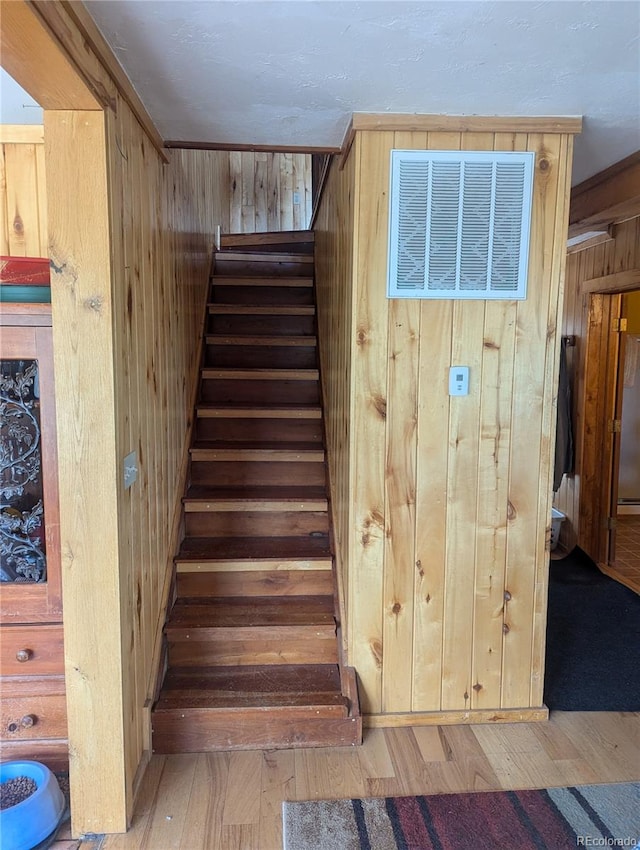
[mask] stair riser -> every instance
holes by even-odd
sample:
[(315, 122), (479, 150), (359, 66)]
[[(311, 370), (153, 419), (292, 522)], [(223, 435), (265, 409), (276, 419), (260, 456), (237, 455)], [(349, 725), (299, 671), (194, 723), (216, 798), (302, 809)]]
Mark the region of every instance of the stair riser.
[(195, 485), (236, 486), (248, 485), (252, 486), (269, 485), (291, 486), (298, 485), (325, 486), (325, 463), (292, 462), (286, 463), (272, 462), (196, 461), (191, 463), (191, 483)]
[(290, 336), (313, 336), (315, 332), (315, 316), (257, 315), (232, 315), (224, 314), (210, 316), (208, 325), (209, 333), (226, 335), (230, 336), (237, 335)]
[(307, 277), (313, 273), (313, 264), (293, 259), (285, 262), (263, 261), (254, 261), (247, 259), (235, 260), (217, 257), (215, 264), (215, 274), (222, 276), (233, 276), (248, 277), (252, 276), (267, 277), (273, 276), (284, 277)]
[(315, 533), (328, 533), (328, 514), (324, 512), (289, 511), (285, 512), (219, 512), (185, 513), (185, 532), (187, 537), (252, 537), (305, 536)]
[(333, 576), (331, 570), (276, 570), (274, 571), (240, 571), (197, 573), (180, 573), (177, 577), (177, 595), (182, 598), (209, 597), (292, 596), (329, 595), (333, 593)]
[(212, 278), (211, 302), (227, 304), (255, 306), (282, 306), (286, 305), (313, 306), (313, 289), (309, 287), (253, 286), (246, 285), (234, 287), (234, 286), (216, 284), (216, 278)]
[(205, 367), (272, 368), (276, 369), (283, 368), (317, 368), (317, 350), (315, 346), (281, 346), (217, 345), (207, 344), (205, 351)]
[(334, 636), (333, 639), (318, 640), (313, 638), (308, 640), (279, 638), (272, 640), (262, 638), (254, 641), (248, 640), (193, 641), (172, 643), (169, 638), (168, 649), (169, 666), (224, 666), (302, 664), (338, 664), (337, 643)]
[(178, 709), (163, 713), (155, 713), (153, 719), (153, 752), (169, 754), (176, 753), (222, 751), (232, 749), (276, 749), (283, 748), (355, 746), (362, 742), (362, 718), (292, 719), (288, 717), (274, 717), (264, 713), (256, 717), (255, 713), (244, 716), (236, 712), (216, 712), (199, 709), (186, 713)]
[(227, 442), (239, 441), (244, 442), (298, 442), (317, 443), (320, 449), (322, 446), (322, 424), (320, 420), (306, 419), (260, 419), (256, 418), (246, 419), (216, 419), (209, 417), (199, 417), (196, 424), (196, 440), (219, 440)]
[(277, 380), (231, 380), (212, 378), (204, 378), (201, 383), (201, 401), (206, 402), (213, 402), (229, 404), (239, 403), (258, 404), (319, 404), (319, 386), (317, 380), (301, 381)]

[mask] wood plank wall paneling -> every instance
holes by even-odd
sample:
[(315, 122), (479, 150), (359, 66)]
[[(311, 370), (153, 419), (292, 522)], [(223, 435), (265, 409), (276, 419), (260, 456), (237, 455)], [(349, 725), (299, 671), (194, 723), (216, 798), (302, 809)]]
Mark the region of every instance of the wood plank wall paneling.
[(317, 220), (315, 232), (315, 249), (319, 334), (319, 348), (327, 441), (331, 448), (328, 458), (334, 540), (343, 619), (342, 626), (343, 639), (350, 643), (354, 640), (346, 616), (349, 599), (349, 583), (345, 570), (348, 563), (349, 529), (351, 525), (351, 487), (349, 444), (349, 426), (353, 396), (348, 378), (352, 370), (353, 348), (354, 343), (351, 324), (353, 287), (354, 215), (354, 191), (355, 157), (350, 157), (344, 169), (338, 169), (338, 158), (334, 157), (324, 195), (325, 200)]
[(231, 188), (230, 195), (230, 233), (244, 233), (303, 230), (309, 227), (312, 207), (311, 154), (306, 154), (230, 151), (229, 155)]
[[(567, 349), (568, 368), (573, 379), (573, 416), (575, 443), (575, 472), (565, 477), (553, 503), (569, 517), (562, 525), (560, 541), (565, 548), (570, 549), (577, 545), (585, 548), (592, 557), (597, 558), (597, 552), (590, 550), (591, 535), (580, 525), (587, 522), (586, 515), (580, 520), (580, 495), (582, 476), (583, 453), (586, 449), (584, 439), (586, 425), (584, 417), (586, 395), (588, 388), (585, 383), (586, 367), (586, 344), (589, 325), (589, 295), (580, 290), (583, 282), (634, 269), (640, 268), (640, 217), (636, 217), (612, 226), (613, 241), (572, 253), (567, 256), (562, 334), (575, 336), (576, 345)], [(609, 291), (614, 292), (619, 284), (613, 279), (609, 285)], [(605, 281), (601, 287), (606, 291), (608, 285)]]
[(6, 125), (0, 128), (0, 256), (14, 256), (47, 257), (48, 251), (46, 202), (46, 184), (44, 166), (44, 139), (42, 127), (14, 125)]
[(218, 151), (171, 151), (169, 167), (164, 165), (125, 102), (119, 102), (116, 114), (109, 113), (110, 188), (112, 195), (112, 240), (114, 260), (114, 322), (117, 443), (119, 463), (131, 450), (138, 453), (138, 477), (134, 486), (121, 492), (119, 508), (119, 552), (122, 587), (122, 644), (129, 648), (127, 716), (127, 777), (132, 781), (144, 752), (150, 750), (148, 704), (155, 673), (155, 651), (175, 545), (175, 512), (182, 492), (186, 442), (191, 414), (215, 225), (228, 229), (229, 155)]
[[(421, 714), (435, 723), (439, 713), (470, 719), (480, 713), (541, 707), (551, 485), (550, 480), (558, 347), (558, 300), (561, 295), (568, 209), (571, 138), (560, 134), (359, 131), (341, 177), (332, 170), (316, 223), (317, 245), (330, 244), (330, 232), (342, 199), (349, 198), (354, 211), (351, 263), (347, 244), (340, 271), (318, 261), (319, 323), (326, 350), (352, 350), (342, 369), (325, 371), (325, 399), (333, 493), (351, 492), (349, 511), (333, 510), (340, 551), (347, 603), (348, 659), (357, 669), (364, 712), (383, 723), (412, 723)], [(386, 296), (389, 151), (393, 148), (531, 150), (537, 152), (528, 299), (520, 302), (387, 301)], [(468, 397), (448, 398), (448, 367), (456, 363), (470, 365), (471, 387)]]
[[(67, 557), (64, 590), (65, 648), (70, 679), (69, 728), (74, 833), (121, 831), (132, 814), (135, 783), (150, 753), (150, 701), (159, 659), (158, 651), (175, 545), (211, 255), (216, 224), (229, 229), (229, 158), (227, 152), (171, 151), (165, 166), (126, 103), (118, 99), (117, 112), (87, 113), (86, 121), (75, 113), (45, 112), (48, 163), (55, 177), (49, 199), (52, 257), (61, 274), (53, 283), (53, 323), (57, 341), (56, 369), (61, 467), (61, 532)], [(123, 458), (132, 451), (137, 451), (138, 479), (128, 491), (122, 487)], [(78, 184), (74, 169), (89, 156), (86, 172), (103, 171), (104, 186)], [(77, 242), (91, 247), (96, 230), (107, 242), (97, 269)], [(96, 132), (95, 121), (104, 123), (87, 151), (86, 126)], [(82, 233), (70, 229), (69, 221), (80, 221)], [(94, 209), (103, 210), (110, 217), (102, 223)], [(70, 185), (80, 189), (66, 196)]]

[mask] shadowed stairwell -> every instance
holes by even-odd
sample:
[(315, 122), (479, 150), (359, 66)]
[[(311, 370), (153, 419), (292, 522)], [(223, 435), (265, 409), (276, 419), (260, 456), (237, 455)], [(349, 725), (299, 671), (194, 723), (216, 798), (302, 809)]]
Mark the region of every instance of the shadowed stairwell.
[(204, 353), (184, 506), (184, 538), (176, 562), (175, 588), (166, 624), (166, 671), (152, 715), (154, 751), (161, 753), (199, 752), (211, 750), (351, 745), (360, 743), (362, 732), (354, 670), (342, 666), (338, 636), (335, 578), (330, 545), (328, 501), (315, 316), (313, 236), (311, 232), (227, 236), (215, 259), (206, 323)]

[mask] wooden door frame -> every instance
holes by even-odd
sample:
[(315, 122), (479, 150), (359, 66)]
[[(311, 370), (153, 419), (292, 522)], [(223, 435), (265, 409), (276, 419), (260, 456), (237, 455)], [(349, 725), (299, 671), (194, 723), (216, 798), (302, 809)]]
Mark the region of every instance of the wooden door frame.
[(581, 479), (579, 511), (580, 545), (600, 565), (607, 566), (609, 557), (611, 530), (608, 526), (614, 482), (614, 432), (609, 429), (609, 423), (615, 419), (618, 390), (618, 378), (621, 349), (620, 333), (613, 330), (613, 321), (620, 316), (623, 293), (640, 288), (640, 268), (585, 281), (580, 286), (588, 316), (585, 359), (585, 389), (582, 416), (583, 441), (580, 461)]
[[(3, 4), (1, 26), (2, 66), (44, 109), (49, 254), (52, 271), (52, 317), (57, 431), (64, 640), (71, 807), (73, 835), (127, 831), (133, 804), (127, 785), (127, 766), (124, 742), (124, 698), (120, 570), (118, 554), (118, 525), (113, 387), (114, 358), (111, 319), (111, 264), (109, 234), (108, 159), (104, 103), (68, 56), (74, 40), (60, 41), (38, 12), (38, 4), (16, 0)], [(51, 15), (60, 14), (60, 3), (44, 4)]]

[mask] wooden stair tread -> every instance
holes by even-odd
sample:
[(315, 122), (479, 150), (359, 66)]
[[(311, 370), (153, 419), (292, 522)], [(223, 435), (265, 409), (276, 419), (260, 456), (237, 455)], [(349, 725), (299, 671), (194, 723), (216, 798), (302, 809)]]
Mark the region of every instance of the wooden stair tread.
[(311, 690), (319, 692), (340, 692), (341, 683), (338, 665), (326, 664), (316, 665), (281, 665), (277, 667), (261, 665), (245, 666), (178, 667), (168, 671), (165, 681), (166, 690), (206, 690), (223, 693), (297, 693), (303, 690)]
[(216, 315), (239, 315), (262, 316), (304, 316), (315, 315), (315, 306), (311, 305), (251, 305), (216, 303), (208, 303), (208, 313)]
[(206, 339), (207, 345), (227, 345), (289, 347), (315, 347), (317, 343), (317, 338), (313, 335), (284, 335), (280, 336), (268, 335), (247, 335), (207, 334)]
[(176, 596), (186, 598), (254, 597), (309, 596), (333, 594), (333, 580), (332, 571), (324, 563), (314, 569), (245, 570), (241, 569), (194, 571), (180, 571), (176, 573)]
[(260, 665), (209, 667), (176, 667), (168, 671), (156, 708), (158, 710), (178, 708), (285, 708), (289, 706), (330, 706), (339, 709), (339, 713), (346, 712), (348, 700), (341, 692), (341, 684), (338, 666), (332, 664), (310, 665)]
[(263, 252), (258, 251), (246, 252), (227, 250), (214, 252), (214, 259), (222, 261), (253, 262), (278, 263), (304, 263), (313, 265), (314, 261), (314, 256), (310, 253), (291, 252), (287, 253)]
[(236, 404), (213, 403), (201, 403), (197, 405), (196, 412), (199, 417), (216, 418), (246, 418), (285, 419), (289, 418), (304, 419), (322, 419), (322, 409), (316, 405), (287, 405), (283, 404), (273, 405)]
[(177, 598), (166, 626), (167, 634), (180, 630), (206, 629), (211, 630), (237, 628), (239, 632), (249, 629), (267, 626), (271, 628), (294, 626), (322, 626), (335, 624), (333, 596), (320, 596), (270, 597), (228, 597), (204, 599), (199, 597)]
[(279, 369), (257, 368), (220, 368), (206, 367), (201, 370), (201, 375), (203, 379), (234, 380), (264, 380), (287, 381), (295, 380), (304, 381), (317, 381), (319, 377), (318, 369)]
[(210, 279), (213, 286), (219, 286), (275, 287), (311, 288), (313, 285), (313, 278), (309, 277), (286, 277), (246, 276), (215, 275)]
[(257, 443), (247, 444), (240, 441), (234, 442), (208, 441), (203, 440), (194, 443), (190, 450), (191, 460), (196, 461), (207, 461), (266, 462), (285, 463), (289, 462), (320, 463), (324, 462), (324, 451), (320, 443)]
[(247, 561), (258, 565), (276, 560), (282, 561), (293, 560), (324, 560), (331, 557), (328, 535), (300, 537), (222, 537), (218, 538), (196, 537), (187, 537), (183, 540), (176, 560), (181, 562), (198, 561)]
[(231, 247), (237, 247), (252, 248), (258, 250), (260, 246), (284, 243), (300, 243), (310, 245), (309, 252), (313, 251), (313, 244), (315, 240), (315, 232), (311, 230), (290, 230), (288, 231), (281, 231), (253, 233), (237, 233), (221, 234), (221, 247), (222, 251)]
[(223, 236), (223, 249), (216, 252), (204, 333), (204, 355), (187, 490), (183, 499), (184, 538), (178, 553), (172, 606), (165, 624), (164, 681), (152, 712), (153, 750), (164, 753), (205, 752), (235, 749), (348, 746), (360, 743), (363, 735), (354, 678), (341, 668), (335, 606), (334, 570), (330, 542), (314, 301), (314, 236), (313, 232)]
[[(177, 695), (161, 693), (154, 712), (179, 710), (202, 709), (213, 711), (222, 709), (242, 713), (252, 709), (259, 712), (271, 712), (284, 711), (290, 718), (290, 712), (295, 709), (307, 709), (315, 714), (322, 713), (323, 716), (347, 716), (347, 701), (340, 693), (304, 692), (285, 694), (275, 694), (213, 695), (206, 691), (199, 693), (188, 693)], [(275, 669), (278, 665), (272, 665)]]

